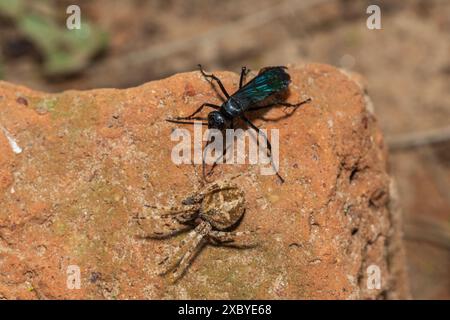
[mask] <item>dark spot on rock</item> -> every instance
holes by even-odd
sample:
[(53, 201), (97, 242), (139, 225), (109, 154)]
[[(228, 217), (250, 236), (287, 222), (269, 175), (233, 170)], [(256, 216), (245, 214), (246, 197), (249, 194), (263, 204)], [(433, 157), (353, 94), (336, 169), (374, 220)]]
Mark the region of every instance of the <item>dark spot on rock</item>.
[(379, 295), (380, 299), (384, 300), (388, 300), (389, 294), (388, 296), (388, 291), (386, 290), (382, 290), (384, 291), (381, 291)]
[(22, 97), (18, 97), (16, 100), (16, 102), (23, 105), (28, 106), (28, 100), (26, 98)]
[(184, 91), (184, 96), (188, 96), (191, 97), (196, 95), (196, 92), (193, 86), (189, 83), (188, 82), (185, 86)]
[(386, 205), (388, 203), (389, 197), (388, 193), (383, 189), (377, 189), (377, 190), (373, 192), (371, 196), (369, 201), (369, 205), (373, 207), (379, 208)]
[(293, 168), (297, 169), (298, 168), (298, 164), (296, 162), (294, 165), (293, 163)]
[(444, 74), (450, 75), (450, 64), (449, 64), (447, 65), (446, 65), (441, 68), (441, 72)]
[(358, 167), (354, 167), (351, 172), (349, 178), (349, 182), (351, 183), (353, 181), (357, 178), (357, 175), (359, 171)]
[(359, 229), (355, 227), (351, 229), (351, 235), (353, 236), (357, 234), (359, 230)]
[(143, 31), (146, 35), (150, 36), (158, 34), (158, 33), (161, 34), (162, 30), (158, 24), (153, 21), (146, 21), (143, 27)]
[(363, 116), (362, 119), (362, 124), (365, 130), (366, 129), (368, 128), (368, 121), (369, 121), (367, 116)]
[(93, 272), (90, 274), (89, 281), (92, 283), (96, 283), (100, 278), (101, 280), (101, 273), (97, 272)]
[(25, 270), (24, 276), (29, 280), (33, 279), (35, 276), (35, 272), (31, 270), (27, 270), (26, 272)]

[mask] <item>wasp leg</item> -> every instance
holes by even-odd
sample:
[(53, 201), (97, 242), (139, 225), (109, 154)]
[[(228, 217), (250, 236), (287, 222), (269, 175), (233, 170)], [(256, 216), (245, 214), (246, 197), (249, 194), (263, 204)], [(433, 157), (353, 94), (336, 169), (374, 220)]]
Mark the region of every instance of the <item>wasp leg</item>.
[(241, 71), (239, 85), (239, 89), (241, 89), (244, 83), (246, 76), (250, 71), (250, 69), (248, 69), (244, 66), (243, 66)]
[(222, 155), (221, 155), (217, 158), (216, 159), (212, 165), (211, 168), (206, 175), (206, 176), (210, 176), (220, 160), (226, 156), (227, 152), (229, 149), (231, 145), (227, 145)]
[[(228, 151), (231, 146), (234, 146), (234, 144), (229, 144), (227, 141), (225, 149), (221, 155), (215, 159), (215, 160), (207, 174), (203, 173), (203, 176), (206, 177), (210, 176), (217, 165), (221, 159), (225, 157)], [(232, 122), (229, 129), (234, 129), (234, 123)], [(207, 182), (208, 182), (206, 179), (204, 180)], [(243, 68), (245, 68), (244, 66)], [(206, 149), (206, 146), (205, 147)]]
[(206, 168), (206, 162), (205, 160), (206, 156), (206, 152), (209, 145), (212, 141), (209, 140), (206, 144), (203, 150), (202, 161), (202, 174), (203, 180), (207, 183), (212, 182), (207, 179)]
[(230, 97), (230, 96), (226, 90), (220, 79), (215, 76), (216, 75), (211, 74), (207, 74), (203, 69), (201, 64), (198, 65), (200, 71), (205, 78), (210, 78), (216, 81), (221, 89), (221, 90), (228, 100)]
[(267, 105), (254, 107), (252, 108), (247, 109), (246, 112), (255, 111), (272, 107), (278, 105), (282, 105), (288, 108), (289, 107), (297, 108), (298, 107), (302, 105), (311, 101), (311, 98), (309, 98), (305, 100), (298, 103), (294, 104), (283, 102), (279, 102), (271, 103)]
[[(187, 121), (172, 119), (169, 118), (165, 120), (168, 122), (182, 124), (195, 124), (199, 123), (199, 122), (193, 121)], [(200, 120), (207, 121), (207, 118), (193, 117), (192, 116), (191, 120)], [(202, 125), (208, 126), (208, 123), (206, 122), (200, 122), (201, 126)]]
[[(256, 126), (247, 118), (243, 115), (240, 115), (241, 119), (245, 122), (252, 128), (257, 131), (258, 135), (260, 134), (263, 136), (267, 143), (267, 151), (268, 149), (267, 155), (270, 157), (272, 165), (275, 163), (273, 163), (272, 152), (272, 147), (270, 142), (265, 134)], [(278, 172), (276, 169), (276, 174), (279, 179), (281, 183), (284, 183), (284, 180)]]
[(196, 190), (198, 190), (204, 187), (205, 185), (205, 181), (203, 180), (202, 179), (199, 175), (196, 169), (196, 166), (192, 160), (191, 161), (191, 165), (192, 163), (194, 173), (196, 177), (198, 184), (201, 187), (197, 187)]
[(205, 107), (209, 107), (215, 109), (215, 110), (219, 110), (220, 108), (220, 106), (214, 104), (208, 103), (203, 103), (201, 106), (190, 115), (185, 117), (177, 117), (172, 119), (175, 120), (189, 120), (191, 119)]

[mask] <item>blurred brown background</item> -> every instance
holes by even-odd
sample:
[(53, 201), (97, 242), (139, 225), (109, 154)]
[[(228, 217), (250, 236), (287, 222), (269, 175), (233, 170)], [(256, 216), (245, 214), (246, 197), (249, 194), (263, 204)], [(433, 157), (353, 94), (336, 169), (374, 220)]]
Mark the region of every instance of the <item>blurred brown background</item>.
[[(47, 91), (109, 87), (122, 88), (169, 76), (178, 72), (194, 70), (197, 63), (202, 63), (210, 70), (218, 69), (239, 71), (244, 64), (254, 70), (269, 65), (311, 62), (327, 63), (361, 73), (366, 79), (379, 121), (390, 147), (390, 170), (397, 180), (405, 221), (405, 237), (412, 294), (415, 299), (450, 299), (450, 40), (450, 0), (345, 1), (331, 0), (228, 0), (134, 0), (124, 1), (102, 0), (52, 1), (0, 0), (0, 79)], [(81, 7), (82, 31), (69, 31), (66, 27), (66, 8), (73, 3)], [(366, 26), (366, 9), (372, 3), (381, 7), (382, 30), (369, 30)]]

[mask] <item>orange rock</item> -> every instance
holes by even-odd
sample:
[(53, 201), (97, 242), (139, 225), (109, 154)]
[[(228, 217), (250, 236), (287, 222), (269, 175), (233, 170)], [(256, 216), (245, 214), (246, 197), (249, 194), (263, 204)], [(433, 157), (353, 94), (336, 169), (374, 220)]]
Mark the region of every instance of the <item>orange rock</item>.
[[(282, 107), (251, 115), (256, 124), (267, 129), (280, 129), (280, 174), (287, 180), (281, 186), (274, 176), (261, 176), (258, 165), (218, 165), (212, 177), (217, 180), (229, 173), (243, 173), (237, 180), (246, 193), (247, 211), (237, 230), (259, 229), (257, 235), (262, 245), (245, 251), (231, 248), (207, 246), (195, 259), (185, 276), (174, 285), (157, 274), (159, 260), (181, 241), (185, 234), (164, 240), (137, 239), (133, 217), (145, 209), (144, 204), (175, 204), (199, 185), (192, 165), (175, 165), (171, 160), (171, 151), (176, 142), (169, 140), (172, 130), (180, 126), (163, 120), (168, 117), (189, 114), (203, 102), (219, 103), (216, 93), (198, 72), (186, 73), (125, 90), (105, 89), (44, 94), (0, 81), (0, 124), (8, 130), (24, 152), (15, 155), (0, 132), (0, 200), (0, 298), (153, 298), (316, 299), (408, 298), (401, 238), (401, 221), (398, 210), (393, 209), (392, 188), (386, 165), (386, 152), (376, 120), (367, 105), (369, 100), (358, 78), (326, 65), (311, 64), (289, 68), (292, 79), (288, 101), (296, 102), (310, 96), (313, 100), (286, 118)], [(76, 265), (80, 271), (80, 289), (67, 287), (68, 267)], [(227, 72), (217, 72), (227, 88), (234, 92), (238, 83), (238, 75)], [(367, 286), (374, 268), (380, 271), (381, 287), (372, 289)], [(192, 126), (182, 126), (192, 131)]]
[(11, 184), (13, 180), (11, 169), (13, 156), (13, 152), (6, 137), (2, 132), (0, 135), (0, 156), (1, 154), (0, 161), (0, 193), (4, 193)]

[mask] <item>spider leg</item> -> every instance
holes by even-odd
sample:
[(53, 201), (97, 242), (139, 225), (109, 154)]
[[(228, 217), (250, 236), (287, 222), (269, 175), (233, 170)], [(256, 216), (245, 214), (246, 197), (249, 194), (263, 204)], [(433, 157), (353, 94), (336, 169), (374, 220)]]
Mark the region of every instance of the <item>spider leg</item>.
[(181, 232), (189, 228), (187, 223), (194, 220), (199, 210), (199, 204), (192, 205), (178, 206), (173, 207), (159, 206), (146, 206), (155, 209), (137, 216), (137, 226), (142, 230), (141, 237), (148, 238), (166, 238)]
[(189, 116), (181, 117), (176, 117), (172, 119), (175, 120), (188, 120), (193, 119), (193, 118), (197, 113), (201, 112), (201, 110), (205, 107), (209, 107), (219, 111), (220, 107), (221, 106), (209, 103), (203, 103), (202, 105), (191, 114)]
[(201, 64), (198, 64), (200, 71), (205, 78), (210, 78), (216, 81), (218, 84), (221, 90), (228, 100), (230, 97), (230, 96), (226, 90), (220, 79), (215, 76), (216, 75), (211, 74), (207, 74), (203, 69)]
[(188, 248), (194, 239), (196, 238), (197, 234), (195, 230), (191, 230), (187, 235), (174, 250), (171, 255), (168, 256), (158, 263), (161, 265), (161, 270), (158, 275), (164, 275), (175, 269), (178, 265), (186, 253)]
[(232, 180), (240, 176), (242, 174), (236, 174), (227, 179), (226, 179), (215, 181), (209, 184), (197, 194), (203, 198), (207, 195), (218, 191), (236, 189), (237, 187), (229, 183), (229, 180)]
[(204, 197), (197, 192), (196, 192), (186, 198), (182, 201), (182, 204), (187, 205), (192, 205), (201, 203)]
[(285, 102), (278, 102), (272, 103), (262, 106), (258, 106), (251, 108), (247, 109), (246, 112), (250, 112), (257, 111), (263, 109), (270, 108), (277, 105), (282, 105), (286, 107), (287, 108), (292, 107), (296, 109), (298, 107), (302, 105), (311, 101), (311, 98), (309, 98), (305, 100), (295, 104), (293, 104)]
[(239, 89), (241, 89), (244, 83), (246, 75), (250, 72), (249, 68), (248, 70), (244, 65), (241, 70), (239, 85)]
[(256, 231), (242, 231), (232, 232), (216, 231), (214, 230), (209, 232), (208, 236), (208, 240), (215, 245), (228, 246), (239, 248), (252, 248), (258, 246), (259, 242), (254, 239), (251, 239), (255, 232)]
[(174, 282), (180, 278), (185, 272), (189, 266), (194, 257), (198, 253), (205, 243), (205, 237), (211, 230), (211, 226), (206, 222), (201, 222), (189, 235), (189, 239), (186, 240), (186, 242), (182, 243), (178, 250), (176, 250), (175, 255), (170, 258), (166, 263), (167, 268), (163, 274), (166, 274), (171, 271), (170, 278)]
[(143, 238), (158, 239), (170, 237), (177, 234), (187, 230), (190, 226), (181, 222), (176, 219), (156, 217), (150, 218), (138, 218), (137, 225), (141, 231), (138, 237)]
[(174, 282), (181, 278), (187, 270), (193, 260), (203, 247), (206, 243), (206, 241), (203, 235), (197, 235), (196, 239), (193, 244), (183, 257), (179, 264), (171, 275), (171, 278), (173, 282)]
[[(272, 147), (270, 142), (265, 134), (256, 126), (247, 118), (243, 115), (241, 115), (241, 119), (245, 121), (250, 127), (257, 131), (258, 135), (260, 134), (263, 136), (267, 143), (267, 155), (270, 157), (272, 165), (273, 165), (272, 151)], [(284, 180), (278, 172), (277, 170), (276, 173), (277, 176), (281, 182), (282, 183), (284, 183)], [(259, 141), (258, 138), (257, 141)]]
[(154, 209), (155, 210), (151, 210), (152, 214), (146, 214), (143, 216), (159, 216), (164, 217), (180, 215), (192, 215), (198, 212), (199, 208), (200, 208), (198, 204), (194, 203), (195, 204), (189, 204), (178, 206), (164, 206), (144, 205), (148, 208)]

